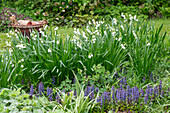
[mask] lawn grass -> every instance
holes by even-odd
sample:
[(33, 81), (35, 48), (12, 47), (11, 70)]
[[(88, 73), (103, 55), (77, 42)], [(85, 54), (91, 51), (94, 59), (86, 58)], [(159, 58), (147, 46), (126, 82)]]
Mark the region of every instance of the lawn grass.
[(155, 28), (159, 28), (161, 25), (162, 23), (163, 25), (163, 27), (161, 31), (161, 34), (165, 32), (166, 30), (167, 35), (166, 33), (165, 44), (167, 47), (170, 47), (170, 18), (166, 18), (168, 19), (155, 19), (150, 21), (153, 22), (155, 27)]

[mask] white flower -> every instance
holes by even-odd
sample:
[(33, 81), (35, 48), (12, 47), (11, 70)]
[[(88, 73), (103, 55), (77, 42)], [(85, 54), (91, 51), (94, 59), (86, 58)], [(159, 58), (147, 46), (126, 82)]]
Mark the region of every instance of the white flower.
[(126, 49), (124, 45), (122, 43), (121, 45), (122, 49)]
[(68, 53), (66, 52), (68, 51), (64, 50), (65, 53)]
[(98, 23), (102, 24), (105, 22), (101, 21)]
[(96, 40), (96, 38), (93, 38), (92, 41), (94, 44)]
[(132, 15), (130, 18), (131, 22), (133, 19)]
[(6, 33), (7, 37), (12, 37), (7, 33)]
[(55, 43), (55, 40), (52, 40), (51, 43)]
[(88, 56), (88, 58), (92, 58), (93, 56), (93, 54), (91, 52)]
[(20, 60), (17, 62), (20, 63), (22, 61)]
[(86, 29), (88, 33), (92, 34), (92, 32), (88, 29)]
[(139, 27), (139, 31), (141, 28), (142, 27)]
[(51, 51), (52, 53), (51, 49), (48, 49), (49, 54)]
[(90, 26), (92, 24), (90, 20), (89, 23)]
[(14, 51), (10, 48), (9, 51), (10, 53)]
[(123, 31), (124, 29), (123, 25), (119, 26), (122, 28)]
[(134, 17), (134, 20), (136, 20), (136, 14)]
[(58, 27), (57, 27), (53, 29), (56, 30), (54, 31), (58, 30)]
[(117, 40), (120, 41), (122, 38), (121, 37)]
[(34, 40), (36, 40), (36, 38), (31, 38)]
[(121, 12), (121, 16), (125, 19), (126, 19), (125, 15), (122, 13)]
[(47, 25), (43, 28), (45, 29), (49, 26)]
[(136, 14), (134, 17), (134, 20), (138, 21), (137, 17), (136, 19)]
[(59, 70), (58, 68), (56, 72), (57, 72), (58, 74)]
[(19, 48), (20, 49), (25, 48), (27, 47), (22, 44), (19, 45), (17, 45), (15, 46)]
[(4, 42), (6, 43), (6, 46), (11, 46), (11, 42), (8, 43), (8, 41)]
[(12, 29), (10, 32), (13, 36), (14, 32), (12, 32)]
[(11, 67), (14, 67), (14, 64), (12, 64)]
[(136, 40), (137, 38), (137, 34), (136, 36), (135, 31), (132, 31), (135, 38)]
[(23, 60), (25, 59), (21, 59), (21, 62), (25, 61)]
[(59, 43), (58, 39), (56, 43), (59, 44), (60, 42)]
[(107, 33), (108, 32), (104, 31), (104, 34), (107, 35)]
[(23, 66), (25, 65), (21, 65), (21, 68), (25, 67)]
[(148, 43), (147, 46), (150, 46), (150, 43)]
[(112, 32), (112, 36), (115, 36), (115, 33), (117, 32)]
[(117, 21), (114, 17), (113, 20), (113, 21), (115, 25), (117, 25)]

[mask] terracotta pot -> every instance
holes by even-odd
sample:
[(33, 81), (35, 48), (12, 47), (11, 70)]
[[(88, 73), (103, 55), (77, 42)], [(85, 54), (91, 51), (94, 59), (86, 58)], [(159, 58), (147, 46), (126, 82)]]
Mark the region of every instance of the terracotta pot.
[[(13, 26), (14, 30), (17, 30), (21, 32), (23, 36), (28, 36), (30, 39), (30, 31), (34, 30), (38, 30), (36, 31), (39, 32), (39, 36), (41, 37), (41, 34), (39, 30), (41, 27), (42, 29), (45, 24), (37, 24), (38, 22), (34, 21), (35, 24), (36, 22), (36, 24), (30, 25), (18, 25), (12, 24), (12, 28)], [(28, 40), (29, 42), (29, 39)]]

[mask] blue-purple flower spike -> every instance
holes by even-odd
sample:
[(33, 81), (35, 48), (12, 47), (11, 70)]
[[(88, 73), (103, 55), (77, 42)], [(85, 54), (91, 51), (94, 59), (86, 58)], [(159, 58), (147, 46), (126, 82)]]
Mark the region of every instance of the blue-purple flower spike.
[(55, 77), (53, 75), (52, 80), (52, 84), (55, 85)]
[(47, 87), (47, 96), (48, 96), (50, 101), (52, 101), (52, 88)]
[(159, 89), (159, 93), (163, 92), (162, 91), (162, 81), (160, 79)]
[(33, 96), (34, 90), (33, 85), (31, 85), (30, 90), (30, 96)]
[(59, 104), (61, 100), (59, 94), (57, 92), (55, 100), (56, 100)]
[(51, 95), (50, 94), (50, 89), (51, 88), (47, 87), (47, 96)]
[(97, 94), (99, 90), (97, 86), (95, 89), (95, 90)]
[(43, 95), (41, 94), (44, 93), (44, 87), (43, 82), (40, 82), (38, 86), (39, 91), (39, 95)]
[(53, 97), (52, 92), (52, 88), (50, 88), (50, 93), (49, 100), (52, 101), (52, 95)]
[(144, 92), (143, 88), (141, 88), (141, 93), (140, 91), (142, 98), (144, 96)]
[(148, 95), (146, 94), (144, 98), (144, 104), (147, 104), (148, 100)]
[(114, 95), (115, 89), (114, 91), (114, 86), (112, 86), (111, 91), (113, 102), (115, 99)]

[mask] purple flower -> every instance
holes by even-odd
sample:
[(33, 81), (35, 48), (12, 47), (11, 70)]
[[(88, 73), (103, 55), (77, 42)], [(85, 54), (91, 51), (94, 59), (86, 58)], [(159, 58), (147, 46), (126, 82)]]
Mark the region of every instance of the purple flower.
[(153, 75), (151, 71), (150, 77), (153, 82)]
[(52, 95), (53, 97), (52, 92), (52, 88), (50, 88), (50, 93), (49, 100), (52, 101)]
[(47, 87), (47, 95), (50, 101), (52, 101), (52, 88)]
[(158, 96), (158, 87), (157, 85), (154, 89), (154, 97)]
[(163, 98), (164, 94), (164, 90), (162, 90), (161, 95)]
[(146, 94), (144, 98), (144, 104), (147, 104), (148, 100), (148, 95)]
[(142, 87), (140, 90), (141, 97), (142, 96), (143, 98), (144, 94), (144, 91)]
[(115, 93), (114, 88), (114, 86), (112, 86), (111, 91), (113, 102), (115, 100), (114, 95), (114, 91)]
[(134, 88), (135, 100), (137, 102), (139, 98), (140, 95), (138, 87), (135, 86)]
[(121, 92), (117, 89), (116, 92), (116, 102), (119, 102), (121, 100), (120, 95)]
[(97, 103), (99, 103), (101, 101), (101, 97), (98, 97), (97, 99)]
[(95, 90), (97, 94), (99, 90), (97, 86), (95, 89)]
[(24, 84), (24, 79), (22, 79), (22, 83), (20, 84)]
[(43, 82), (40, 82), (38, 86), (39, 94), (39, 95), (43, 95), (41, 94), (44, 93), (44, 87)]
[(100, 101), (101, 109), (102, 109), (104, 104), (103, 103), (103, 96), (102, 94)]
[(56, 93), (56, 98), (55, 99), (59, 104), (61, 101), (60, 97), (58, 93)]
[(74, 91), (74, 96), (77, 97), (77, 93), (78, 92)]
[(119, 83), (122, 84), (123, 84), (123, 78), (121, 77), (119, 77), (119, 81), (120, 79)]
[(116, 78), (118, 78), (118, 73), (117, 73), (113, 76)]
[(153, 87), (151, 87), (150, 90), (150, 95), (152, 98), (153, 92)]
[(128, 103), (132, 102), (131, 101), (131, 90), (129, 84), (127, 87), (126, 95)]
[(91, 92), (89, 96), (91, 101), (94, 97), (94, 85), (91, 86)]
[(88, 94), (88, 85), (85, 90), (85, 91), (84, 95), (87, 96)]
[(124, 79), (124, 85), (127, 85), (127, 81), (125, 76)]
[(170, 89), (168, 87), (167, 94), (167, 98), (169, 95), (169, 93)]
[(124, 89), (123, 88), (122, 84), (120, 84), (120, 90)]
[(55, 76), (53, 76), (52, 79), (52, 84), (55, 85)]
[(121, 92), (122, 94), (121, 95), (121, 99), (122, 101), (126, 101), (126, 90), (123, 89)]
[(110, 92), (105, 92), (105, 96), (107, 101), (108, 101), (112, 100), (110, 98)]
[(143, 77), (143, 82), (145, 82), (145, 77)]
[(30, 93), (29, 93), (31, 97), (33, 95), (34, 91), (33, 85), (31, 85), (30, 89)]
[(160, 79), (159, 89), (159, 93), (161, 93), (162, 89), (162, 81)]
[(104, 91), (102, 95), (103, 99), (103, 104), (105, 104), (106, 98), (106, 91)]

